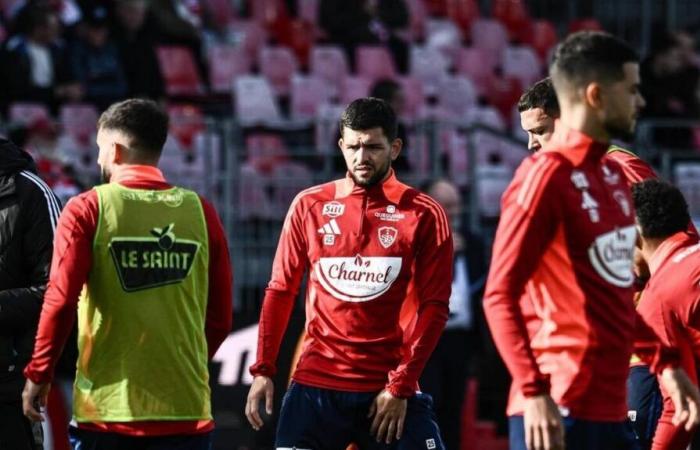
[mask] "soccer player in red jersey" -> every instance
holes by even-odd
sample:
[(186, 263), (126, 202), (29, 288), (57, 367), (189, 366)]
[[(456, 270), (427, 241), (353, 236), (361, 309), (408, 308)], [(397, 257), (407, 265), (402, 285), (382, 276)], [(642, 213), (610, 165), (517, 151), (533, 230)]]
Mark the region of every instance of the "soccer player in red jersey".
[[(250, 372), (255, 376), (246, 405), (246, 416), (256, 430), (263, 425), (258, 408), (263, 399), (268, 413), (272, 413), (273, 377), (280, 344), (305, 271), (309, 271), (306, 299), (306, 337), (293, 380), (282, 404), (276, 436), (276, 448), (315, 449), (344, 449), (351, 441), (363, 448), (444, 449), (429, 396), (418, 392), (417, 381), (447, 321), (452, 278), (453, 244), (448, 220), (442, 208), (432, 198), (398, 181), (390, 165), (401, 150), (401, 140), (396, 138), (396, 115), (386, 102), (372, 97), (353, 101), (343, 113), (340, 122), (341, 138), (338, 142), (348, 168), (347, 177), (301, 191), (291, 205), (283, 227), (261, 313), (257, 359)], [(417, 310), (411, 329), (401, 328), (401, 311), (411, 306)]]
[[(648, 180), (634, 185), (632, 190), (640, 238), (638, 242), (640, 253), (648, 265), (651, 275), (643, 296), (638, 306), (639, 313), (666, 345), (679, 347), (682, 367), (696, 383), (696, 359), (700, 354), (700, 245), (697, 234), (689, 233), (687, 227), (690, 218), (685, 200), (678, 189), (667, 183), (656, 180)], [(666, 389), (661, 389), (664, 396), (662, 413), (652, 444), (652, 450), (681, 450), (687, 448), (693, 434), (683, 428), (673, 424), (674, 406)]]
[(494, 340), (513, 378), (509, 405), (511, 449), (636, 449), (635, 437), (627, 421), (625, 385), (635, 337), (644, 338), (634, 350), (649, 361), (678, 406), (674, 421), (690, 428), (698, 422), (698, 393), (668, 347), (662, 347), (637, 318), (632, 298), (634, 277), (632, 265), (636, 235), (631, 195), (619, 164), (605, 157), (611, 138), (630, 135), (643, 101), (638, 91), (639, 79), (638, 56), (627, 44), (606, 33), (584, 32), (570, 35), (558, 48), (550, 69), (562, 115), (547, 148), (525, 159), (503, 197), (501, 219), (496, 235), (484, 306)]

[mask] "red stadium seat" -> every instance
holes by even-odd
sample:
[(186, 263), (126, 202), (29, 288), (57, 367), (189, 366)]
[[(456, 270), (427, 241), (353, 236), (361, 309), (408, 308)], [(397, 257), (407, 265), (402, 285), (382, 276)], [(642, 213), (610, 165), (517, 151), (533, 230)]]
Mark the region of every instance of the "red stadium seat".
[(318, 23), (319, 8), (321, 0), (296, 0), (296, 4), (297, 16), (301, 19), (315, 25)]
[(91, 143), (93, 137), (96, 132), (96, 127), (99, 115), (97, 110), (93, 105), (75, 103), (77, 104), (67, 104), (62, 106), (59, 113), (59, 119), (63, 127), (64, 131), (79, 143), (83, 145), (87, 145)]
[(302, 67), (306, 68), (308, 65), (310, 51), (315, 40), (316, 28), (312, 23), (299, 19), (293, 19), (285, 22), (276, 29), (274, 34), (275, 38), (279, 44), (291, 49)]
[(480, 14), (478, 4), (475, 0), (447, 0), (447, 16), (454, 22), (467, 34), (468, 34), (474, 21), (480, 17)]
[(279, 46), (273, 47), (263, 47), (260, 51), (258, 60), (258, 64), (260, 71), (267, 79), (277, 95), (288, 95), (290, 91), (292, 75), (298, 70), (298, 63), (292, 51), (288, 48)]
[(345, 53), (340, 47), (328, 45), (314, 46), (311, 51), (311, 57), (310, 70), (311, 74), (325, 80), (334, 88), (339, 89), (343, 81), (349, 72), (347, 59)]
[(268, 38), (266, 30), (261, 25), (254, 21), (240, 21), (231, 27), (230, 31), (236, 40), (240, 42), (240, 46), (251, 61), (257, 60), (260, 49), (264, 46)]
[(10, 105), (9, 110), (9, 121), (15, 123), (23, 125), (28, 125), (36, 122), (40, 120), (50, 120), (50, 114), (47, 107), (45, 105), (37, 103), (31, 103), (17, 102)]
[(397, 73), (392, 55), (386, 47), (378, 46), (359, 46), (356, 50), (356, 59), (357, 74), (373, 81), (385, 78), (395, 78)]
[(169, 46), (157, 46), (156, 52), (161, 72), (166, 84), (166, 92), (168, 96), (195, 96), (204, 94), (204, 90), (193, 55), (189, 49), (185, 47)]
[(288, 152), (284, 142), (278, 134), (266, 132), (267, 133), (258, 133), (250, 134), (246, 139), (246, 161), (252, 165), (259, 173), (268, 175), (272, 173), (274, 166), (288, 159)]
[(330, 101), (331, 95), (331, 91), (323, 79), (313, 76), (296, 75), (292, 78), (291, 99), (291, 118), (297, 120), (307, 120), (314, 119), (320, 106)]
[(402, 115), (404, 119), (412, 120), (418, 117), (425, 104), (425, 97), (423, 89), (423, 85), (420, 79), (413, 77), (399, 77), (397, 80), (402, 87), (404, 94), (404, 98), (405, 104)]
[(265, 78), (260, 76), (247, 76), (239, 76), (234, 82), (234, 111), (239, 120), (245, 125), (275, 121), (281, 118), (280, 112), (271, 87)]
[(259, 23), (265, 26), (269, 26), (281, 20), (289, 18), (289, 14), (284, 0), (252, 0), (248, 3), (252, 9), (252, 17)]
[(446, 77), (449, 69), (449, 60), (439, 49), (427, 46), (415, 46), (411, 46), (410, 71), (411, 76), (420, 79), (426, 89), (428, 95), (433, 94), (442, 79)]
[(366, 97), (369, 93), (373, 81), (365, 77), (359, 76), (349, 76), (344, 79), (340, 93), (340, 103), (344, 104), (348, 104), (357, 98)]
[(603, 27), (597, 19), (593, 18), (582, 18), (571, 21), (568, 28), (569, 33), (574, 33), (580, 31), (587, 31), (585, 30), (594, 31), (603, 31)]
[(534, 49), (526, 45), (519, 45), (515, 46), (509, 46), (504, 50), (501, 65), (503, 72), (506, 76), (512, 76), (518, 79), (523, 87), (528, 87), (543, 77), (543, 67)]
[(313, 185), (313, 177), (311, 172), (308, 167), (300, 163), (292, 161), (283, 161), (273, 167), (271, 177), (273, 195), (271, 200), (273, 217), (279, 220), (283, 219), (295, 196), (301, 191)]
[(214, 93), (229, 93), (232, 91), (234, 78), (240, 75), (247, 74), (251, 71), (251, 60), (241, 47), (236, 47), (229, 45), (216, 45), (211, 47), (208, 54), (210, 86)]
[(500, 113), (503, 120), (505, 121), (509, 120), (512, 107), (517, 103), (523, 91), (523, 86), (518, 78), (511, 76), (494, 76), (491, 80), (487, 93), (487, 97), (490, 104), (494, 106)]
[(494, 73), (496, 62), (486, 50), (474, 47), (461, 49), (457, 63), (457, 72), (468, 77), (473, 83), (476, 89), (479, 94), (485, 95)]
[(201, 109), (195, 105), (187, 104), (182, 105), (169, 105), (167, 111), (170, 118), (170, 128), (169, 132), (175, 137), (184, 150), (192, 150), (195, 137), (206, 129), (206, 125), (204, 120), (204, 116)]
[(472, 46), (478, 48), (483, 49), (497, 61), (500, 60), (501, 55), (508, 43), (508, 35), (506, 30), (501, 23), (495, 20), (487, 19), (479, 19), (473, 22), (471, 29), (471, 36)]
[(465, 117), (468, 112), (476, 103), (477, 96), (475, 88), (473, 84), (467, 77), (458, 75), (456, 76), (446, 77), (440, 85), (438, 93), (438, 98), (440, 106), (450, 114), (450, 116), (458, 120)]
[(556, 30), (553, 24), (546, 20), (538, 20), (532, 23), (531, 45), (537, 53), (541, 60), (541, 61), (546, 62), (546, 58), (550, 49), (557, 43), (558, 39)]
[(495, 0), (492, 4), (492, 16), (500, 21), (508, 29), (511, 38), (526, 38), (531, 26), (531, 21), (525, 5), (522, 0)]

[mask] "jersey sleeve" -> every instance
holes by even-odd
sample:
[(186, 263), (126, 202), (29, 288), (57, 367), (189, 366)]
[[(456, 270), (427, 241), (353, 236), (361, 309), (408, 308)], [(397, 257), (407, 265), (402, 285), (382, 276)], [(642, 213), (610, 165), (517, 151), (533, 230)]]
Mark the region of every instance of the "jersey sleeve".
[(414, 283), (418, 301), (417, 320), (409, 338), (405, 343), (403, 357), (396, 369), (390, 371), (386, 388), (394, 396), (404, 398), (413, 395), (419, 378), (442, 333), (449, 314), (449, 300), (451, 291), (453, 260), (453, 240), (446, 215), (442, 208), (431, 198), (421, 194), (414, 201), (426, 208), (424, 219), (418, 228), (415, 242), (420, 243), (415, 255)]
[(552, 239), (561, 220), (558, 189), (562, 181), (558, 179), (558, 168), (560, 164), (555, 158), (546, 154), (541, 154), (524, 161), (502, 198), (501, 217), (495, 237), (491, 267), (488, 277), (484, 299), (484, 310), (495, 344), (513, 379), (514, 387), (527, 397), (549, 392), (549, 377), (541, 373), (532, 351), (529, 337), (519, 302), (527, 282), (537, 266), (539, 259)]
[(67, 204), (60, 217), (56, 228), (49, 282), (44, 298), (32, 359), (24, 371), (24, 375), (36, 383), (45, 383), (50, 381), (53, 376), (55, 365), (69, 336), (76, 317), (79, 295), (87, 279), (92, 263), (92, 243), (97, 223), (98, 203), (95, 191), (90, 192), (74, 198)]
[(308, 266), (307, 246), (304, 231), (303, 222), (305, 211), (300, 193), (294, 200), (287, 215), (281, 233), (273, 264), (271, 279), (265, 292), (259, 324), (257, 355), (256, 362), (250, 369), (250, 373), (255, 376), (273, 376), (276, 372), (276, 361), (283, 336), (286, 329), (303, 276)]
[(650, 165), (636, 155), (624, 149), (612, 145), (607, 154), (607, 157), (617, 162), (621, 168), (629, 186), (636, 183), (649, 179), (656, 179), (658, 176)]
[(209, 293), (206, 312), (205, 325), (205, 332), (208, 348), (208, 357), (212, 358), (231, 330), (233, 323), (233, 304), (232, 300), (233, 278), (233, 271), (228, 250), (228, 244), (222, 224), (215, 209), (208, 201), (200, 197), (206, 222), (209, 242)]

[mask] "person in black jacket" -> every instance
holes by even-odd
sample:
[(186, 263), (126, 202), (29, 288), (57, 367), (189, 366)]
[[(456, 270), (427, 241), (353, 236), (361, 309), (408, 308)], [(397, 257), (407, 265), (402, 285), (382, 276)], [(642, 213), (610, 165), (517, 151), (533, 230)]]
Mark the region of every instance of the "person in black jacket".
[(25, 450), (42, 449), (41, 423), (32, 424), (25, 417), (22, 409), (21, 394), (24, 384), (22, 371), (30, 359), (34, 343), (34, 338), (50, 268), (54, 231), (60, 210), (59, 201), (50, 189), (36, 174), (36, 168), (31, 157), (8, 140), (0, 138), (0, 449)]

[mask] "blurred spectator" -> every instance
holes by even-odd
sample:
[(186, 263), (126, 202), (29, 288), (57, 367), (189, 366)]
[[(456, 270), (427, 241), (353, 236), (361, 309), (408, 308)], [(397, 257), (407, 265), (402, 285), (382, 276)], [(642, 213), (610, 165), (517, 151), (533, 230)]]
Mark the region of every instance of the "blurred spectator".
[(447, 180), (432, 181), (424, 190), (444, 208), (452, 228), (454, 244), (454, 273), (449, 309), (449, 318), (444, 331), (422, 374), (420, 385), (423, 391), (433, 396), (437, 418), (447, 449), (459, 449), (464, 447), (460, 443), (460, 437), (463, 405), (465, 398), (466, 382), (469, 375), (471, 361), (481, 346), (476, 340), (477, 336), (473, 331), (480, 315), (480, 307), (486, 271), (484, 261), (483, 246), (478, 239), (469, 237), (463, 222), (463, 199), (456, 185)]
[(201, 80), (208, 80), (207, 70), (202, 53), (202, 38), (200, 30), (201, 18), (198, 14), (200, 11), (197, 0), (150, 0), (148, 4), (150, 9), (150, 18), (155, 28), (155, 37), (158, 44), (187, 46), (192, 52), (199, 67)]
[(145, 0), (116, 0), (115, 5), (115, 19), (114, 36), (120, 51), (121, 64), (127, 79), (129, 97), (147, 97), (153, 99), (159, 99), (164, 97), (164, 84), (154, 49), (154, 35), (146, 24), (148, 6)]
[[(642, 94), (646, 101), (646, 106), (641, 113), (645, 118), (668, 119), (694, 119), (698, 110), (698, 102), (695, 95), (695, 89), (698, 77), (698, 70), (688, 53), (693, 53), (692, 46), (690, 52), (684, 37), (665, 31), (661, 31), (656, 34), (652, 42), (652, 49), (651, 53), (641, 66)], [(655, 131), (653, 136), (655, 143), (666, 147), (686, 149), (692, 147), (692, 133), (689, 128), (677, 127), (659, 127)]]
[(70, 48), (70, 61), (77, 78), (83, 85), (85, 94), (84, 99), (96, 106), (101, 110), (105, 109), (111, 104), (124, 98), (127, 94), (127, 82), (115, 42), (111, 39), (108, 24), (107, 8), (97, 7), (85, 12), (84, 21), (85, 26), (80, 35), (72, 44)]
[(83, 88), (75, 79), (69, 67), (64, 46), (59, 39), (60, 27), (57, 15), (46, 6), (28, 6), (26, 13), (26, 30), (9, 39), (2, 51), (0, 71), (3, 83), (3, 99), (6, 103), (14, 101), (31, 101), (43, 103), (55, 110), (62, 101), (79, 101), (83, 94)]
[(326, 31), (329, 41), (343, 45), (354, 67), (355, 65), (355, 49), (358, 45), (369, 44), (382, 44), (388, 46), (393, 55), (398, 70), (404, 74), (408, 68), (408, 43), (401, 35), (401, 31), (409, 26), (409, 14), (407, 6), (403, 0), (325, 0), (320, 2), (319, 15), (320, 26)]
[(50, 186), (63, 205), (71, 198), (81, 192), (84, 188), (74, 175), (74, 170), (70, 161), (64, 160), (58, 148), (59, 138), (59, 131), (57, 126), (53, 121), (42, 118), (34, 121), (26, 126), (10, 129), (10, 137), (19, 147), (24, 149), (31, 155), (35, 162), (39, 176)]

